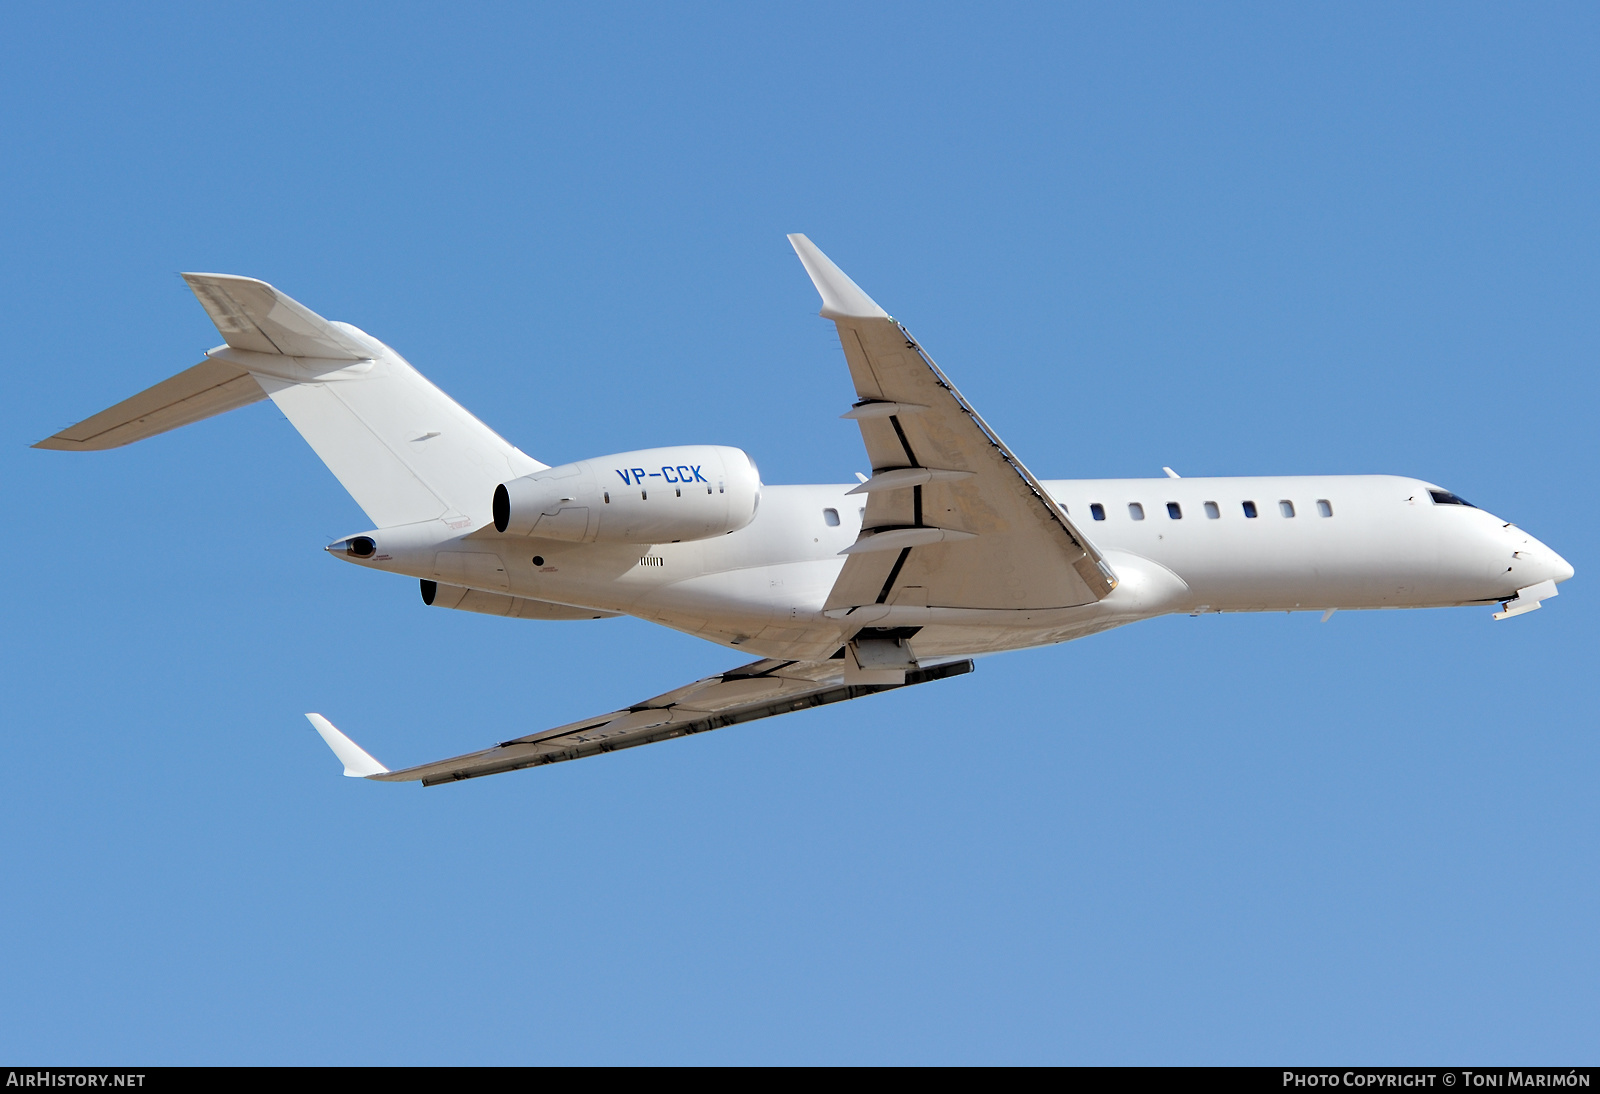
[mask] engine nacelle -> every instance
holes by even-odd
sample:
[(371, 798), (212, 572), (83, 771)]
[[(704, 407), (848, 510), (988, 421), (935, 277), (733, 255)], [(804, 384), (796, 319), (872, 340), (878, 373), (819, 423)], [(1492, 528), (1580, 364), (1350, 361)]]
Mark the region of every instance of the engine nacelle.
[(619, 613), (569, 606), (438, 583), (428, 579), (421, 579), (420, 586), (422, 600), (428, 605), (514, 618), (548, 620), (584, 620), (616, 617)]
[(493, 501), (494, 525), (500, 532), (574, 542), (659, 543), (705, 539), (740, 530), (754, 519), (762, 490), (757, 467), (742, 449), (700, 445), (634, 451), (555, 467), (497, 486)]

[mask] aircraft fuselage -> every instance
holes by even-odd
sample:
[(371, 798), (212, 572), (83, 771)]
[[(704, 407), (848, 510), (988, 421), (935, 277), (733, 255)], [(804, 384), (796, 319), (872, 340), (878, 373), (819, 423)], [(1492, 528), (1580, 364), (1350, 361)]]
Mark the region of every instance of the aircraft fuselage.
[(491, 593), (634, 615), (765, 657), (824, 657), (859, 627), (917, 628), (912, 644), (923, 658), (982, 653), (1059, 642), (1144, 618), (1179, 613), (1435, 607), (1496, 603), (1542, 581), (1564, 581), (1573, 570), (1559, 555), (1519, 528), (1473, 506), (1434, 498), (1453, 497), (1429, 482), (1394, 476), (1296, 476), (1276, 477), (1047, 480), (1042, 484), (1111, 563), (1120, 587), (1102, 601), (1064, 608), (1032, 606), (1019, 586), (1014, 604), (982, 611), (929, 604), (916, 587), (896, 587), (882, 604), (860, 606), (847, 617), (823, 612), (849, 547), (860, 534), (865, 500), (846, 485), (764, 486), (757, 518), (744, 528), (714, 539), (649, 545), (578, 544), (496, 533), (492, 526), (463, 535), (439, 522), (369, 532), (378, 545), (371, 558), (349, 560), (367, 567)]

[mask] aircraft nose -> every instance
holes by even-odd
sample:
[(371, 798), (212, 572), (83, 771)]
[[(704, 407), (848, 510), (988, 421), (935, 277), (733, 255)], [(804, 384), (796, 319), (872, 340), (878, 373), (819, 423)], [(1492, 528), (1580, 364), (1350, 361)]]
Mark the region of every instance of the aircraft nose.
[(1558, 583), (1563, 582), (1574, 576), (1575, 570), (1567, 560), (1538, 540), (1517, 529), (1519, 543), (1514, 555), (1516, 573), (1531, 581), (1549, 580)]
[(1549, 556), (1552, 568), (1552, 574), (1551, 579), (1559, 583), (1563, 582), (1575, 575), (1575, 569), (1561, 556), (1552, 551)]

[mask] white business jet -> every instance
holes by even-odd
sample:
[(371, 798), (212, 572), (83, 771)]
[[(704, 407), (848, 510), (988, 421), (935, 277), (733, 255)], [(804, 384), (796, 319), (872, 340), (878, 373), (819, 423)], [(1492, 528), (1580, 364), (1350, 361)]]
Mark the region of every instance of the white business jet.
[(858, 422), (873, 473), (855, 485), (767, 486), (742, 450), (702, 444), (634, 451), (549, 468), (508, 443), (425, 379), (394, 350), (354, 326), (326, 320), (261, 281), (230, 275), (183, 275), (226, 341), (199, 364), (36, 445), (71, 451), (113, 448), (270, 397), (376, 525), (326, 547), (340, 560), (418, 579), (426, 605), (526, 619), (575, 621), (630, 614), (755, 655), (761, 659), (620, 709), (425, 765), (390, 771), (318, 714), (307, 716), (352, 777), (435, 784), (579, 758), (969, 673), (974, 655), (1057, 643), (1169, 613), (1364, 609), (1499, 604), (1498, 620), (1538, 609), (1574, 568), (1535, 538), (1433, 483), (1392, 476), (1182, 478), (1040, 481), (997, 435), (911, 336), (802, 234), (788, 237), (836, 325), (857, 399), (843, 416)]

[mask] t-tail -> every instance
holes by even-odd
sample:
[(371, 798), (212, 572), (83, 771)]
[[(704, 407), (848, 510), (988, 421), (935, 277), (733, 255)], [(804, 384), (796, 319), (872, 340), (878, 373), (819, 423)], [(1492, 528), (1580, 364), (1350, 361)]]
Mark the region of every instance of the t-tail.
[(270, 397), (378, 528), (438, 521), (461, 533), (490, 523), (496, 486), (546, 468), (500, 437), (425, 378), (391, 348), (352, 325), (325, 319), (262, 281), (231, 275), (190, 273), (183, 276), (226, 342), (206, 353), (204, 361), (36, 444), (37, 448), (82, 451), (116, 448)]

